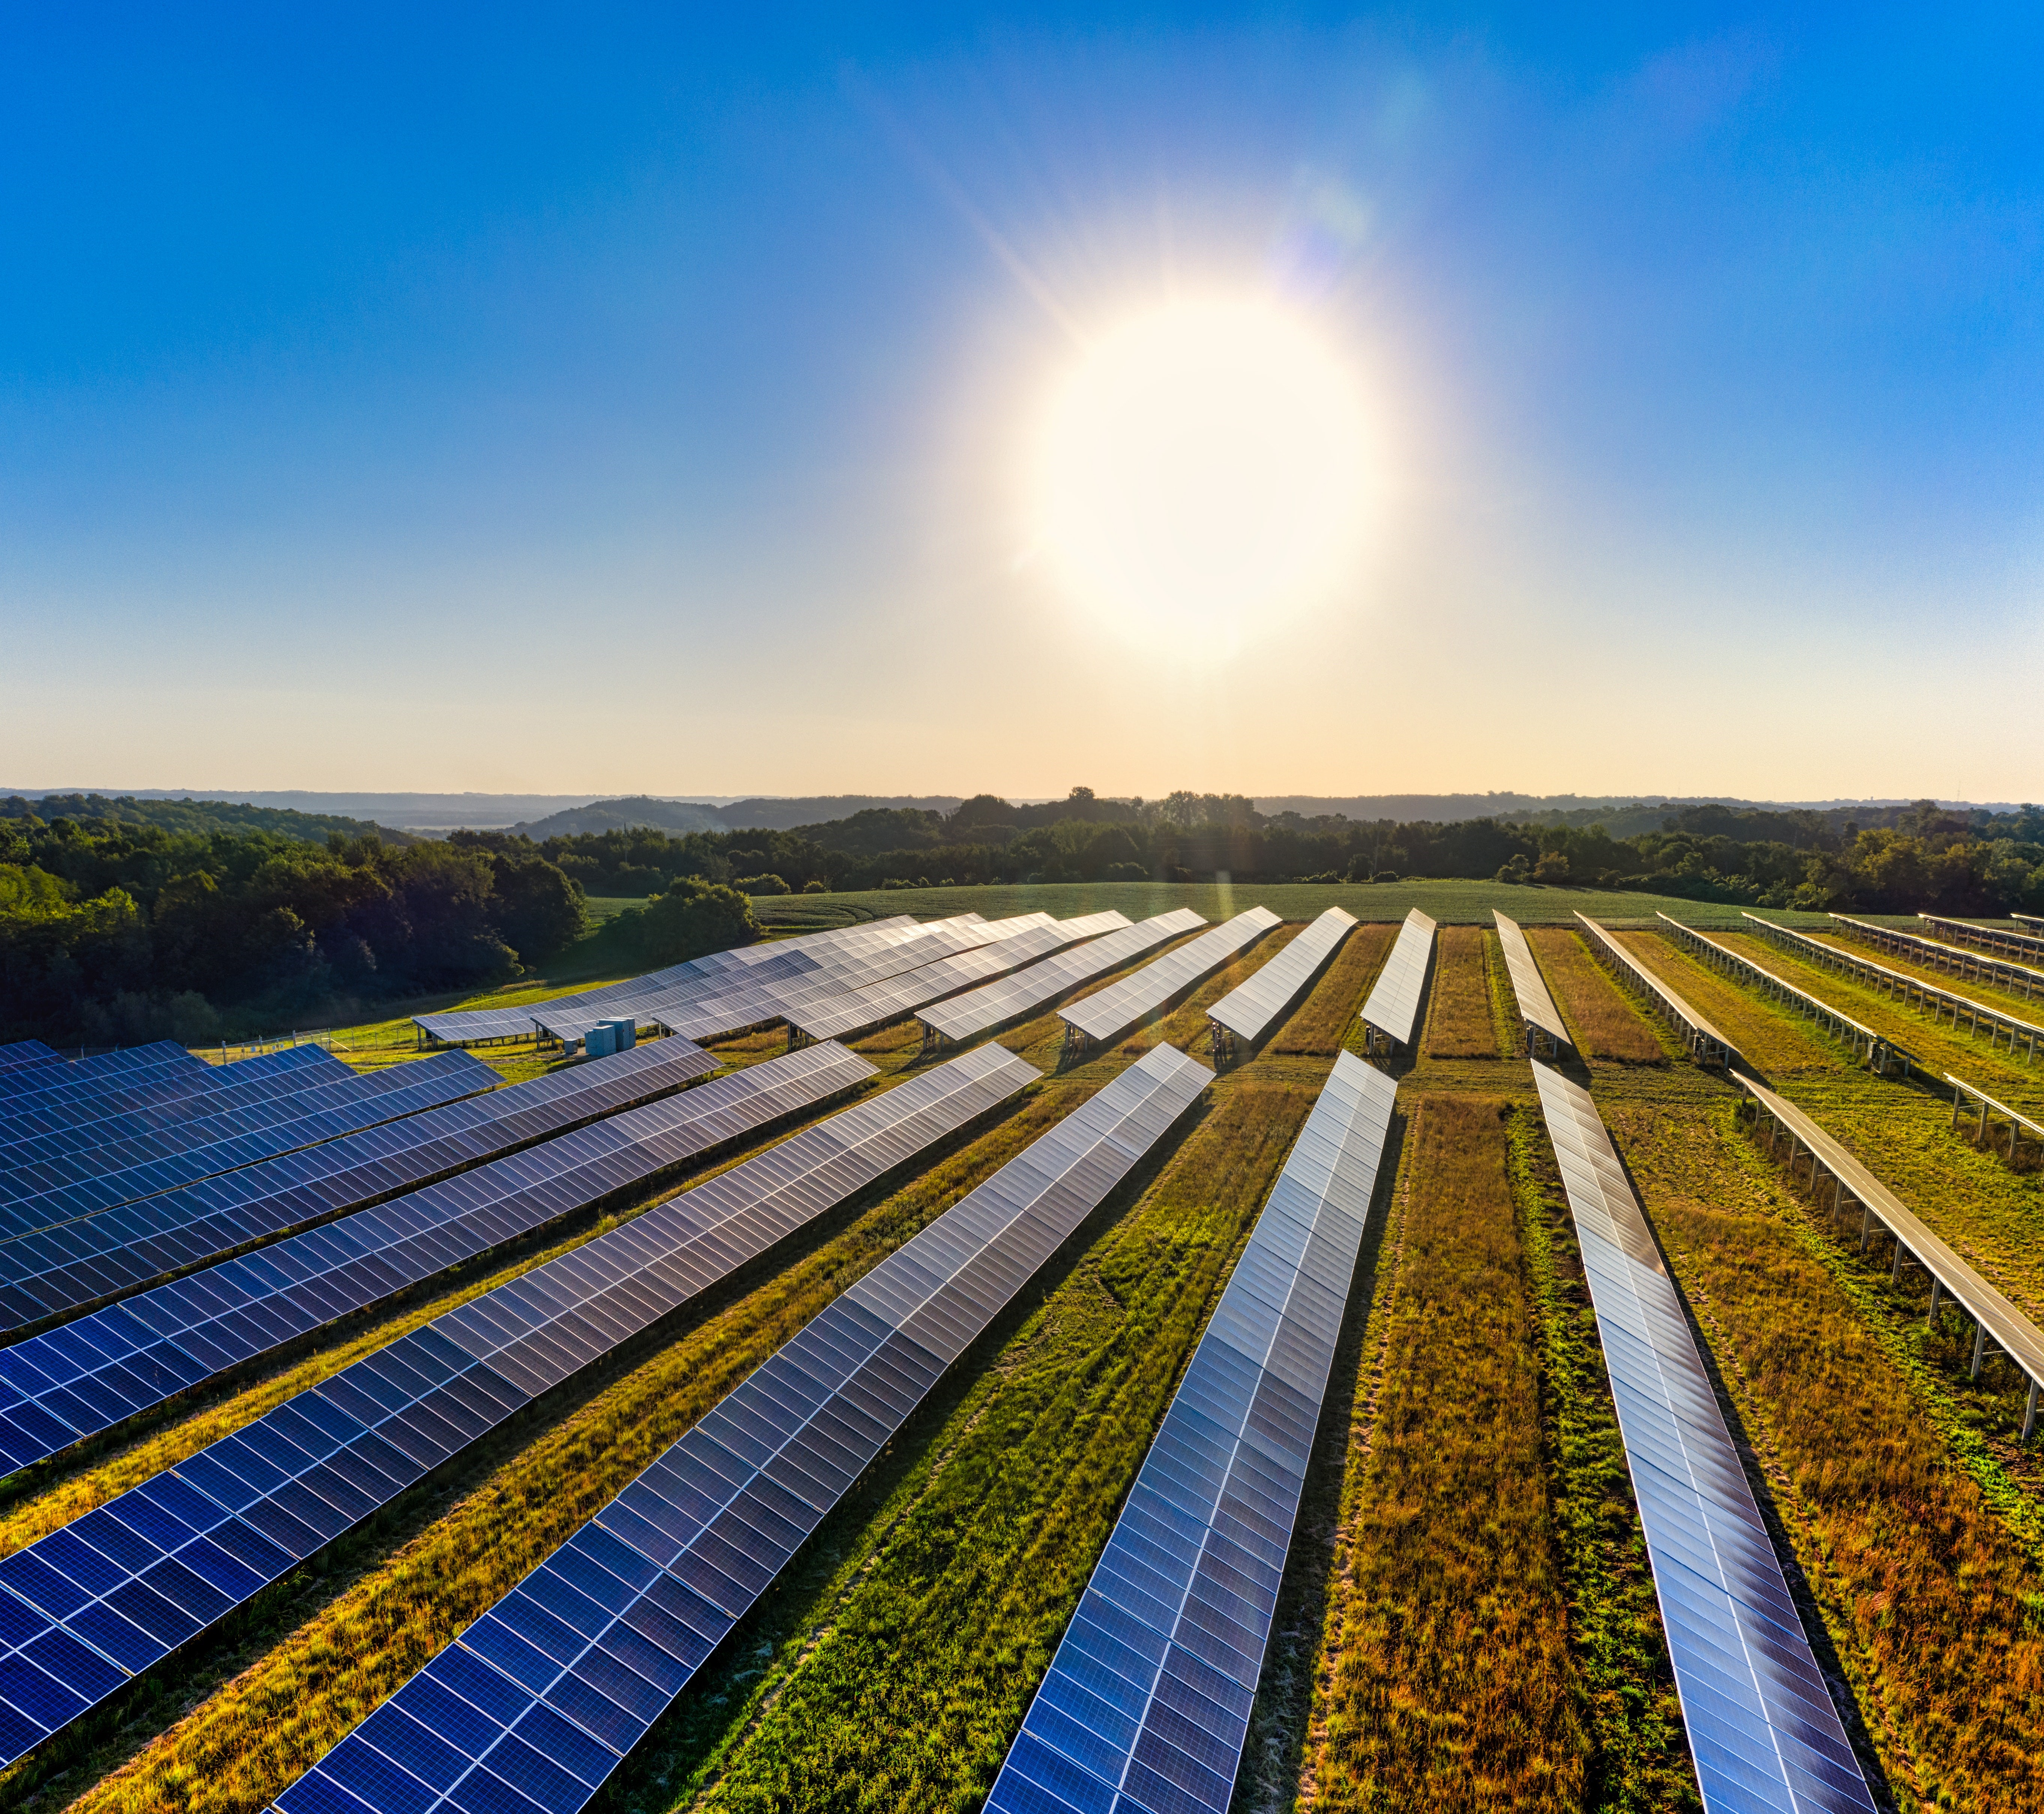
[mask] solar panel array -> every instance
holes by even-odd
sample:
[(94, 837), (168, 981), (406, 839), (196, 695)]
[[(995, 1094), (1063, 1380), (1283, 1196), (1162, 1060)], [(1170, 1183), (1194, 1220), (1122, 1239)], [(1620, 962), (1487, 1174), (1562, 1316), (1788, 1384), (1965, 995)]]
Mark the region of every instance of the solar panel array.
[(21, 1069), (64, 1062), (60, 1055), (40, 1040), (31, 1039), (0, 1045), (0, 1078)]
[(1873, 1070), (1884, 1075), (1892, 1063), (1899, 1063), (1903, 1076), (1908, 1076), (1915, 1063), (1913, 1055), (1898, 1044), (1735, 951), (1657, 910), (1657, 914), (1676, 942), (1707, 963), (1762, 989), (1773, 998), (1816, 1020), (1858, 1055), (1863, 1049)]
[(1570, 1033), (1547, 989), (1523, 933), (1516, 923), (1494, 909), (1493, 913), (1512, 988), (1524, 1028), (1528, 1051), (1538, 1052), (1543, 1039), (1551, 1053), (1573, 1043)]
[[(535, 1037), (536, 1011), (590, 1024), (629, 1010), (640, 1000), (749, 974), (795, 974), (836, 955), (875, 950), (912, 936), (922, 929), (910, 915), (896, 915), (884, 919), (714, 953), (617, 983), (563, 997), (533, 1008), (454, 1011), (415, 1017), (415, 1024), (427, 1036), (453, 1043)], [(976, 913), (961, 917), (977, 921)]]
[[(2044, 930), (2030, 932), (1996, 927), (1981, 927), (1965, 921), (1919, 912), (1918, 919), (1945, 936), (1969, 945), (2034, 962), (2044, 961)], [(2009, 917), (2025, 926), (2044, 928), (2044, 920), (2019, 913), (2011, 913)]]
[(0, 1206), (0, 1236), (25, 1235), (84, 1215), (164, 1193), (184, 1185), (489, 1090), (501, 1081), (497, 1071), (467, 1052), (449, 1051), (412, 1061), (286, 1100), (302, 1106), (290, 1119), (230, 1133), (217, 1121), (209, 1127), (207, 1143), (128, 1163), (118, 1170), (74, 1180)]
[(1727, 1066), (1741, 1056), (1727, 1038), (1675, 991), (1643, 966), (1601, 925), (1578, 911), (1575, 916), (1596, 942), (1597, 949), (1616, 967), (1630, 986), (1648, 997), (1682, 1038), (1700, 1063)]
[(1189, 908), (1181, 908), (1109, 933), (1075, 950), (1064, 951), (1021, 971), (920, 1010), (919, 1017), (927, 1036), (961, 1041), (1015, 1020), (1084, 982), (1105, 974), (1158, 945), (1207, 924), (1202, 917)]
[(207, 1116), (268, 1101), (328, 1082), (344, 1080), (356, 1074), (317, 1045), (303, 1045), (219, 1066), (203, 1066), (204, 1076), (194, 1076), (183, 1093), (123, 1108), (103, 1102), (68, 1105), (63, 1110), (6, 1113), (10, 1104), (0, 1103), (0, 1163), (91, 1151), (125, 1140), (152, 1140)]
[(1392, 950), (1361, 1012), (1373, 1051), (1382, 1040), (1397, 1049), (1411, 1045), (1419, 1024), (1428, 970), (1433, 953), (1435, 921), (1415, 908), (1408, 911)]
[(933, 1384), (1197, 1096), (1212, 1074), (1162, 1046), (1128, 1069), (829, 1305), (505, 1598), (277, 1800), (285, 1814), (436, 1814), (441, 1810), (572, 1813), (584, 1805), (896, 1432)]
[(1033, 1080), (1037, 1074), (1009, 1054), (976, 1054), (902, 1086), (438, 1318), (0, 1564), (7, 1654), (0, 1657), (0, 1752), (10, 1762), (542, 1394), (636, 1336), (798, 1226)]
[(870, 1077), (872, 1068), (840, 1047), (824, 1046), (808, 1064), (775, 1060), (620, 1114), (199, 1272), (0, 1352), (0, 1449), (18, 1465), (60, 1449), (191, 1385), (628, 1189), (647, 1186), (665, 1170), (793, 1110), (811, 1105)]
[(860, 989), (830, 997), (789, 1019), (793, 1032), (806, 1038), (845, 1037), (900, 1017), (913, 1010), (981, 982), (1005, 975), (1056, 951), (1129, 926), (1130, 923), (1119, 911), (1108, 911), (1062, 921), (1051, 920)]
[(1324, 1393), (1391, 1120), (1397, 1086), (1381, 1072), (1343, 1053), (1316, 1103), (1233, 1272), (986, 1804), (989, 1814), (1107, 1814), (1112, 1810), (1225, 1814), (1231, 1797)]
[(1792, 953), (1827, 968), (1870, 983), (1884, 993), (1923, 1008), (1940, 1020), (1949, 1013), (1954, 1028), (1964, 1022), (1972, 1032), (1987, 1031), (1992, 1047), (2006, 1036), (2011, 1054), (2021, 1049), (2034, 1059), (2044, 1036), (2044, 1027), (2000, 1009), (1813, 938), (1747, 912), (1742, 916), (1777, 943)]
[(1235, 958), (1281, 922), (1278, 916), (1260, 905), (1244, 911), (1186, 944), (1162, 956), (1139, 970), (1060, 1011), (1069, 1035), (1084, 1043), (1110, 1043), (1125, 1036), (1152, 1013)]
[(1258, 1040), (1306, 987), (1358, 921), (1341, 908), (1329, 906), (1270, 961), (1208, 1009), (1209, 1021), (1247, 1045)]
[(718, 1067), (717, 1061), (684, 1041), (667, 1040), (524, 1081), (206, 1179), (155, 1198), (106, 1211), (0, 1245), (0, 1332), (110, 1297), (336, 1214), (355, 1209), (670, 1091)]
[[(1934, 1279), (1933, 1317), (1938, 1297), (1950, 1295), (1976, 1322), (1982, 1339), (1989, 1336), (2031, 1382), (2023, 1438), (2027, 1443), (2034, 1432), (2040, 1389), (2044, 1384), (2044, 1332), (1934, 1232), (1848, 1150), (1803, 1112), (1749, 1078), (1741, 1076), (1737, 1082), (1776, 1124), (1769, 1152), (1781, 1132), (1788, 1134), (1792, 1170), (1799, 1142), (1811, 1159), (1811, 1192), (1817, 1194), (1821, 1173), (1828, 1173), (1837, 1186), (1831, 1207), (1834, 1217), (1847, 1198), (1862, 1209), (1862, 1250), (1875, 1224), (1885, 1228), (1897, 1244), (1892, 1275), (1899, 1277), (1902, 1255), (1911, 1255)], [(1978, 1376), (1982, 1341), (1977, 1339), (1973, 1371)]]
[[(1987, 981), (2030, 998), (2044, 991), (2044, 970), (1976, 949), (1943, 942), (1832, 912), (1829, 917), (1839, 928), (1892, 954), (1903, 955), (1964, 978)], [(1919, 918), (1941, 927), (1955, 924), (1919, 915)]]
[(1874, 1804), (1817, 1665), (1693, 1338), (1639, 1207), (1589, 1094), (1549, 1067), (1535, 1065), (1535, 1078), (1579, 1243), (1658, 1598), (1692, 1758), (1707, 1810), (1871, 1811)]
[(404, 1068), (394, 1066), (378, 1074), (360, 1074), (314, 1047), (300, 1047), (315, 1053), (320, 1063), (300, 1066), (286, 1074), (248, 1080), (231, 1092), (210, 1092), (151, 1111), (129, 1112), (21, 1140), (0, 1149), (0, 1202), (25, 1201), (199, 1149), (389, 1090)]
[(10, 1086), (1, 1101), (8, 1116), (29, 1114), (51, 1118), (42, 1125), (54, 1126), (206, 1087), (215, 1069), (171, 1042), (160, 1042), (65, 1064), (61, 1067), (37, 1066), (0, 1076), (0, 1086)]

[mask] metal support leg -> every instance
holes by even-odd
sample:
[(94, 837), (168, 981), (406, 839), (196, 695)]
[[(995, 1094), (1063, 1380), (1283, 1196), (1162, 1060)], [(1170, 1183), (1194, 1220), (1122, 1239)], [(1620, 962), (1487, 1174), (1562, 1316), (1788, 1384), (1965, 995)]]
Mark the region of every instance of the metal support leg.
[(1977, 1323), (1977, 1332), (1971, 1364), (1969, 1377), (1971, 1380), (1977, 1382), (1983, 1366), (1987, 1332), (1984, 1323)]
[(1926, 1328), (1934, 1329), (1942, 1296), (1942, 1282), (1934, 1276), (1931, 1302)]
[(1896, 1243), (1896, 1249), (1891, 1270), (1891, 1283), (1899, 1283), (1900, 1268), (1904, 1251), (1904, 1246), (1897, 1237)]
[(2039, 1395), (2038, 1382), (2033, 1378), (2029, 1383), (2022, 1437), (2023, 1443), (2028, 1443), (2034, 1432)]
[(1863, 1253), (1866, 1251), (1874, 1224), (1873, 1214), (1870, 1205), (1864, 1208), (1860, 1246), (1860, 1251)]

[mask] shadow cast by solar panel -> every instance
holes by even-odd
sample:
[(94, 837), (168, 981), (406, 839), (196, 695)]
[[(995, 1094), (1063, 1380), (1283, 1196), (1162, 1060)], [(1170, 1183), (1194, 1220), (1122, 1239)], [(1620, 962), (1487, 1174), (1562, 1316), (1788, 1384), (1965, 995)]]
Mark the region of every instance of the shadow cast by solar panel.
[[(1268, 1805), (1274, 1777), (1296, 1788), (1311, 1709), (1312, 1653), (1319, 1639), (1335, 1555), (1334, 1536), (1348, 1458), (1349, 1427), (1359, 1382), (1389, 1218), (1387, 1211), (1402, 1162), (1409, 1116), (1403, 1109), (1393, 1110), (1314, 1437), (1295, 1524), (1279, 1587), (1276, 1616), (1257, 1688), (1230, 1809), (1243, 1814)], [(1304, 1641), (1304, 1655), (1281, 1656), (1281, 1647), (1293, 1639)]]
[[(152, 1742), (197, 1694), (211, 1693), (327, 1608), (354, 1585), (551, 1431), (559, 1428), (655, 1355), (707, 1326), (779, 1272), (820, 1251), (882, 1201), (993, 1131), (1033, 1099), (1027, 1091), (998, 1103), (874, 1180), (570, 1378), (440, 1465), (294, 1570), (217, 1622), (18, 1763), (0, 1780), (0, 1807), (13, 1807), (87, 1758), (77, 1786), (111, 1770)], [(769, 1132), (728, 1144), (723, 1157), (750, 1156), (780, 1143)], [(813, 1105), (775, 1124), (783, 1136), (824, 1118)], [(695, 1163), (697, 1172), (722, 1169), (714, 1153)], [(674, 1193), (671, 1179), (649, 1194), (647, 1205)], [(1203, 1097), (1184, 1118), (1193, 1127), (1208, 1106)], [(119, 1735), (119, 1754), (107, 1756), (108, 1741)], [(959, 1369), (977, 1372), (970, 1350)], [(1072, 1239), (1082, 1251), (1087, 1236), (1084, 1228)], [(1112, 1198), (1097, 1215), (1116, 1214)], [(1062, 1248), (1049, 1264), (1066, 1261)]]
[(778, 1656), (786, 1643), (809, 1631), (828, 1603), (844, 1556), (919, 1465), (993, 1363), (1070, 1277), (1091, 1248), (1136, 1205), (1214, 1109), (1210, 1091), (1203, 1092), (1105, 1199), (1052, 1255), (922, 1399), (903, 1426), (779, 1572), (774, 1590), (755, 1603), (706, 1658), (681, 1696), (650, 1728), (594, 1800), (586, 1814), (600, 1814), (673, 1800), (667, 1785), (682, 1781), (709, 1756), (735, 1721), (744, 1717), (750, 1678), (757, 1673), (763, 1651)]
[[(1627, 1184), (1642, 1207), (1646, 1229), (1696, 1348), (1792, 1597), (1800, 1622), (1867, 1783), (1879, 1806), (1890, 1810), (1898, 1805), (1877, 1751), (1869, 1737), (1865, 1718), (1824, 1620), (1738, 1407), (1727, 1387), (1716, 1354), (1669, 1259), (1646, 1196), (1616, 1136), (1610, 1142)], [(1601, 1344), (1593, 1326), (1587, 1338), (1601, 1351)]]

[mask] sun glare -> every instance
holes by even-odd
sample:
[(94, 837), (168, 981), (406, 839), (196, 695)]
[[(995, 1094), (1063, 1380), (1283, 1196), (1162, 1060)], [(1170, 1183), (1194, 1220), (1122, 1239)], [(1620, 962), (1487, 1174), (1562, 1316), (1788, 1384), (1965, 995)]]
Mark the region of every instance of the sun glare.
[(1146, 644), (1166, 636), (1189, 653), (1217, 651), (1324, 595), (1350, 566), (1361, 537), (1366, 482), (1364, 433), (1354, 375), (1298, 321), (1270, 304), (1246, 301), (1184, 302), (1128, 321), (1092, 347), (1059, 388), (1044, 419), (1036, 452), (1036, 504), (1041, 539), (1065, 581), (1085, 606)]

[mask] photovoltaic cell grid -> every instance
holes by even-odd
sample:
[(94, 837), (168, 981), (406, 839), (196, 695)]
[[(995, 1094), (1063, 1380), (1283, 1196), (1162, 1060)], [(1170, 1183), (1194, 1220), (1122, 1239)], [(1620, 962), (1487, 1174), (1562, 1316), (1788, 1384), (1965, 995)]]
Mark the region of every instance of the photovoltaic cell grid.
[[(626, 981), (559, 997), (544, 1006), (558, 1015), (582, 1015), (593, 1022), (624, 1011), (636, 998), (684, 988), (697, 981), (747, 972), (764, 965), (770, 974), (788, 974), (810, 967), (828, 953), (873, 949), (915, 932), (918, 924), (909, 915), (897, 915), (879, 920), (715, 953)], [(534, 1009), (520, 1009), (454, 1011), (415, 1017), (415, 1024), (430, 1036), (453, 1043), (534, 1036)]]
[(1607, 929), (1578, 911), (1576, 916), (1611, 963), (1618, 967), (1635, 990), (1646, 995), (1685, 1040), (1699, 1063), (1727, 1065), (1741, 1056), (1727, 1038), (1683, 997), (1638, 961)]
[(15, 1143), (0, 1154), (0, 1203), (50, 1198), (69, 1187), (121, 1173), (350, 1104), (389, 1090), (405, 1067), (365, 1075), (320, 1052), (321, 1063), (302, 1064), (286, 1074), (248, 1081), (234, 1093), (240, 1100), (222, 1103), (217, 1092), (187, 1098), (177, 1106), (187, 1112), (153, 1126), (133, 1113)]
[(1536, 1045), (1543, 1035), (1555, 1050), (1573, 1045), (1572, 1039), (1547, 989), (1524, 935), (1516, 923), (1494, 909), (1493, 913), (1511, 985), (1522, 1021), (1525, 1024), (1529, 1047)]
[(685, 1042), (671, 1040), (566, 1069), (211, 1178), (182, 1189), (0, 1244), (0, 1330), (14, 1328), (133, 1289), (167, 1274), (380, 1199), (665, 1093), (717, 1069), (717, 1062)]
[(6, 1114), (49, 1115), (52, 1126), (67, 1119), (87, 1119), (108, 1110), (101, 1105), (124, 1107), (182, 1093), (205, 1084), (213, 1068), (170, 1041), (158, 1043), (52, 1067), (36, 1067), (0, 1076)]
[(1408, 912), (1385, 963), (1363, 1006), (1360, 1016), (1367, 1028), (1397, 1047), (1410, 1046), (1417, 1026), (1434, 941), (1435, 922), (1415, 908)]
[(1234, 958), (1281, 922), (1277, 915), (1260, 905), (1243, 912), (1128, 977), (1061, 1011), (1060, 1018), (1073, 1032), (1088, 1042), (1109, 1043), (1128, 1034), (1147, 1017)]
[(965, 1078), (934, 1073), (873, 1103), (861, 1124), (814, 1141), (798, 1155), (776, 1148), (777, 1164), (659, 1207), (417, 1329), (0, 1564), (0, 1755), (11, 1762), (547, 1390), (600, 1358), (799, 1224), (1035, 1076), (1004, 1054)]
[(0, 1352), (0, 1447), (21, 1465), (321, 1325), (631, 1188), (728, 1140), (866, 1080), (872, 1068), (837, 1046), (826, 1046), (809, 1065), (776, 1060), (620, 1114), (202, 1271)]
[(0, 1045), (0, 1076), (26, 1067), (63, 1063), (60, 1055), (40, 1040), (29, 1040)]
[(929, 1034), (960, 1041), (1015, 1020), (1085, 982), (1106, 973), (1158, 945), (1206, 924), (1203, 917), (1189, 908), (1181, 908), (1108, 934), (1080, 948), (1057, 954), (1022, 971), (921, 1010), (918, 1017)]
[(1707, 1810), (1870, 1811), (1874, 1805), (1817, 1666), (1694, 1341), (1641, 1211), (1589, 1093), (1544, 1065), (1534, 1066), (1541, 1104), (1577, 1232), (1652, 1569), (1692, 1754)]
[(574, 1813), (590, 1797), (906, 1419), (930, 1387), (1198, 1095), (1212, 1074), (1166, 1046), (1128, 1069), (827, 1308), (571, 1539), (277, 1800), (284, 1814)]
[(1035, 959), (1103, 934), (1128, 928), (1130, 922), (1117, 911), (1109, 911), (1061, 921), (1052, 920), (846, 994), (833, 997), (789, 1022), (799, 1034), (809, 1038), (843, 1037), (897, 1018), (932, 1001), (1022, 968)]
[(1270, 961), (1208, 1011), (1209, 1018), (1247, 1044), (1258, 1040), (1306, 987), (1358, 921), (1339, 907), (1329, 907)]
[(263, 1102), (323, 1082), (344, 1080), (355, 1074), (348, 1066), (315, 1045), (305, 1045), (206, 1069), (206, 1077), (194, 1079), (188, 1093), (127, 1109), (113, 1108), (83, 1120), (71, 1116), (8, 1116), (0, 1104), (0, 1165), (20, 1158), (88, 1151), (124, 1140), (150, 1138), (201, 1117)]
[(1389, 1127), (1397, 1085), (1351, 1055), (1341, 1055), (1229, 1281), (986, 1804), (989, 1814), (1224, 1814), (1230, 1802), (1327, 1382)]
[(74, 1218), (175, 1189), (179, 1186), (491, 1089), (502, 1081), (495, 1070), (466, 1052), (450, 1051), (357, 1076), (353, 1082), (313, 1093), (327, 1099), (327, 1106), (306, 1109), (282, 1122), (213, 1139), (205, 1144), (67, 1183), (0, 1207), (0, 1237), (25, 1235)]

